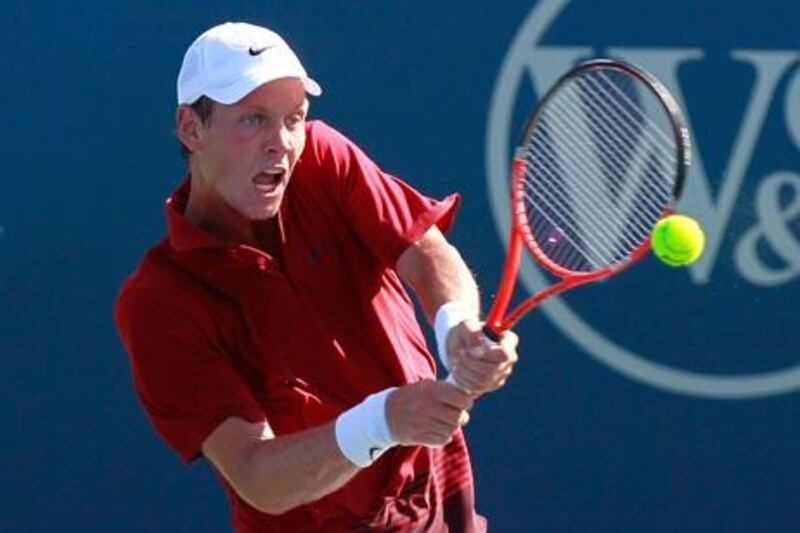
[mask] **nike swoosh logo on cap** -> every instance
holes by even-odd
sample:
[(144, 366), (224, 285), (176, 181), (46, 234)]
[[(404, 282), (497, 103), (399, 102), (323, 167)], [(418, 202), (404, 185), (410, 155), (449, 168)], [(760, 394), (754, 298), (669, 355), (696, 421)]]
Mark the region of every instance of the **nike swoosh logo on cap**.
[(253, 56), (257, 56), (259, 55), (266, 50), (270, 48), (272, 48), (272, 46), (268, 46), (264, 47), (255, 49), (252, 47), (249, 48), (249, 55)]

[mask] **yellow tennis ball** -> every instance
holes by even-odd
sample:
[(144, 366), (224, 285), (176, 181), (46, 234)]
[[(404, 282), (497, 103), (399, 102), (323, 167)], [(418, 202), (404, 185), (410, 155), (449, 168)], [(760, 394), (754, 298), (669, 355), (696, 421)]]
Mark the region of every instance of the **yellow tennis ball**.
[(653, 229), (652, 236), (652, 249), (654, 253), (662, 262), (674, 267), (686, 266), (696, 261), (703, 252), (705, 241), (705, 235), (699, 224), (692, 218), (681, 215), (671, 215), (660, 220)]

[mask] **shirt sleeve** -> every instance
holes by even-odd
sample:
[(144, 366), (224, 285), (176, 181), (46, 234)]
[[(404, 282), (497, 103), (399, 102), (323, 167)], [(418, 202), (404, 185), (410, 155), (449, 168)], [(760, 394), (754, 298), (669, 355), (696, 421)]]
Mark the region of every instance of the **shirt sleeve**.
[(400, 179), (383, 171), (357, 146), (337, 131), (321, 122), (315, 122), (310, 131), (309, 140), (318, 163), (333, 184), (335, 197), (348, 222), (364, 242), (386, 266), (394, 267), (401, 253), (435, 224), (444, 232), (451, 226), (461, 198), (455, 193), (440, 201), (425, 196)]
[(167, 303), (157, 294), (144, 290), (134, 290), (122, 293), (117, 303), (116, 310), (117, 327), (131, 363), (135, 389), (153, 425), (165, 441), (176, 450), (184, 461), (189, 462), (201, 454), (203, 441), (228, 417), (237, 417), (253, 422), (265, 420), (264, 411), (254, 399), (242, 378), (238, 375), (222, 353), (216, 349), (200, 323), (178, 306)]

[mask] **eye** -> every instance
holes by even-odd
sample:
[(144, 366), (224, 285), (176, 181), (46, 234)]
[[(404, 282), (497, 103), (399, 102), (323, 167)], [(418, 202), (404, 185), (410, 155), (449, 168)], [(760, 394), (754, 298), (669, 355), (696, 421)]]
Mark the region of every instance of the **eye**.
[(245, 115), (240, 119), (240, 123), (245, 126), (256, 126), (262, 124), (264, 120), (264, 116), (259, 113), (250, 113)]
[(289, 128), (293, 128), (301, 125), (304, 121), (305, 117), (303, 113), (298, 112), (290, 115), (287, 119), (287, 124)]

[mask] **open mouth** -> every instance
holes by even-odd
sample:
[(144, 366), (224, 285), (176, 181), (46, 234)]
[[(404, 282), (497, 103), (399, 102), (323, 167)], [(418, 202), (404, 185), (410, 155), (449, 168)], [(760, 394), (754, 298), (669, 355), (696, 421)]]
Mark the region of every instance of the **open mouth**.
[(274, 169), (258, 173), (253, 179), (253, 182), (257, 190), (262, 194), (267, 195), (275, 193), (285, 181), (286, 171), (282, 169)]

